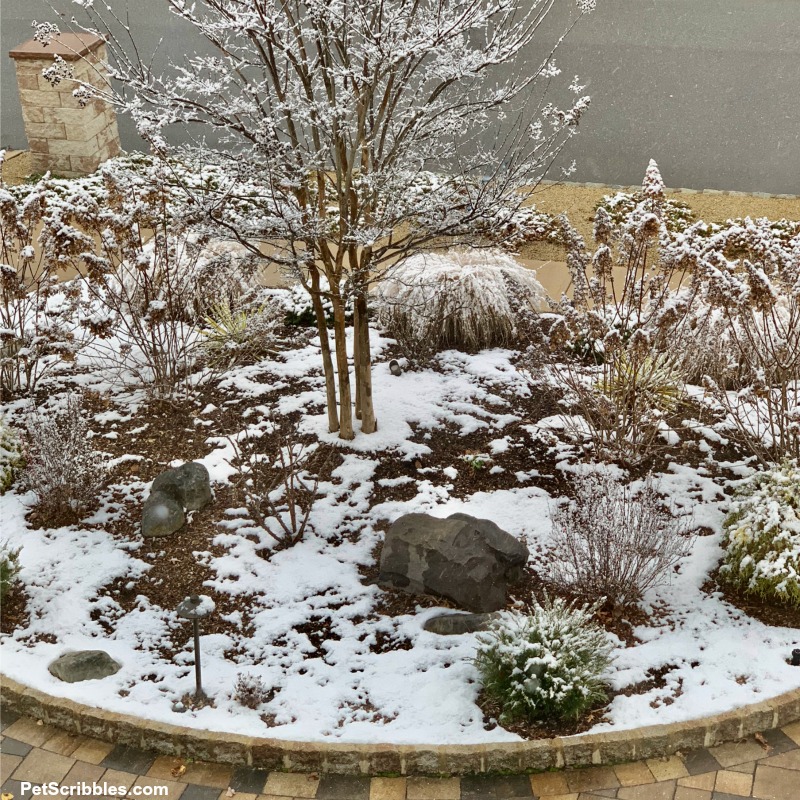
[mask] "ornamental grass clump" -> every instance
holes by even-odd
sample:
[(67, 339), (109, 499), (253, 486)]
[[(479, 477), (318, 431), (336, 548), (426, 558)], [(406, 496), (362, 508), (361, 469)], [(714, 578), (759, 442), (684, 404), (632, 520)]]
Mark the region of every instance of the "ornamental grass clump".
[(612, 646), (607, 633), (592, 619), (598, 604), (578, 607), (559, 598), (552, 601), (548, 597), (544, 603), (531, 605), (526, 614), (514, 612), (502, 612), (488, 631), (478, 634), (479, 647), (475, 662), (482, 676), (483, 688), (488, 698), (500, 707), (499, 722), (504, 723), (520, 721), (537, 722), (577, 717), (606, 698), (604, 674), (610, 663)]
[(469, 351), (507, 345), (512, 342), (517, 332), (517, 304), (520, 300), (533, 309), (545, 302), (546, 293), (533, 271), (526, 268), (511, 256), (499, 250), (452, 249), (445, 253), (428, 253), (415, 255), (395, 266), (377, 288), (375, 297), (378, 320), (393, 337), (398, 330), (400, 337), (427, 343), (436, 350), (455, 348)]
[(204, 320), (205, 326), (199, 330), (203, 338), (202, 346), (210, 364), (215, 367), (225, 369), (237, 364), (254, 362), (270, 353), (276, 339), (276, 329), (281, 320), (280, 309), (274, 304), (258, 306), (250, 305), (235, 309), (226, 301), (214, 305)]
[(757, 473), (746, 481), (735, 498), (725, 522), (725, 560), (720, 572), (720, 579), (730, 586), (768, 601), (800, 607), (800, 467), (797, 461), (787, 461), (779, 466)]

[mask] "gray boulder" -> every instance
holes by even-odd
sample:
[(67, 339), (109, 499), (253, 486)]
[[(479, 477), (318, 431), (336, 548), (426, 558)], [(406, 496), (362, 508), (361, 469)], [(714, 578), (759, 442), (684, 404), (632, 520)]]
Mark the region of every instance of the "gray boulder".
[(387, 532), (381, 557), (378, 583), (414, 594), (442, 596), (473, 612), (482, 613), (499, 610), (505, 606), (508, 585), (520, 579), (529, 555), (527, 546), (489, 520), (478, 519), (458, 512), (443, 520), (424, 514), (408, 514), (395, 521)]
[(209, 504), (212, 499), (209, 474), (205, 466), (197, 462), (187, 462), (179, 467), (167, 470), (156, 477), (151, 486), (151, 493), (162, 492), (171, 496), (187, 510), (198, 510)]
[(481, 613), (477, 614), (467, 613), (445, 613), (428, 619), (423, 626), (423, 630), (441, 635), (457, 635), (487, 630), (493, 620), (498, 616), (493, 613)]
[(51, 674), (62, 681), (70, 683), (103, 678), (114, 674), (121, 669), (121, 665), (109, 656), (104, 650), (87, 650), (67, 653), (61, 656), (49, 665), (48, 669)]
[(144, 537), (155, 537), (171, 535), (185, 525), (185, 515), (183, 505), (175, 498), (174, 493), (165, 491), (151, 491), (150, 495), (144, 504), (141, 525), (141, 532)]

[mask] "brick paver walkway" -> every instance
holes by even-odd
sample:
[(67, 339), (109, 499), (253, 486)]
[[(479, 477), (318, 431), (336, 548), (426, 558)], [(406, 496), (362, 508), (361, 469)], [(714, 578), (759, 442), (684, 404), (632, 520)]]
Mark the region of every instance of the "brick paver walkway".
[(35, 786), (53, 783), (66, 787), (97, 783), (121, 788), (115, 796), (154, 797), (152, 787), (167, 786), (166, 800), (279, 800), (315, 798), (319, 800), (509, 800), (596, 800), (603, 797), (623, 800), (735, 800), (739, 798), (759, 798), (763, 800), (800, 800), (800, 722), (764, 734), (761, 742), (754, 739), (675, 756), (619, 765), (515, 776), (481, 776), (457, 778), (407, 778), (355, 777), (268, 772), (251, 768), (185, 761), (179, 758), (160, 756), (67, 733), (28, 718), (7, 714), (3, 716), (0, 764), (3, 800), (34, 797), (30, 788), (23, 794), (23, 782)]

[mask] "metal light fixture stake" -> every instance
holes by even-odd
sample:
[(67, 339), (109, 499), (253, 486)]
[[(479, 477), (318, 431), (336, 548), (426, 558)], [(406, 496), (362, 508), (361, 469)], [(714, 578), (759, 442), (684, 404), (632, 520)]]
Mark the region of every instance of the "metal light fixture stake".
[(208, 596), (191, 595), (179, 603), (176, 609), (176, 613), (180, 618), (192, 621), (193, 626), (194, 644), (195, 670), (196, 683), (195, 698), (200, 699), (204, 698), (205, 694), (202, 688), (201, 665), (199, 633), (199, 620), (213, 613), (215, 606), (213, 602)]

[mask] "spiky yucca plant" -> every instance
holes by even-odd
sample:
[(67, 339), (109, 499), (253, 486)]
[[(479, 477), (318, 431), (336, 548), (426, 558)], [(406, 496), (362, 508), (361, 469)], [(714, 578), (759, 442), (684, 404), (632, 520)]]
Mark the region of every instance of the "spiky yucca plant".
[(209, 315), (204, 318), (205, 326), (200, 331), (204, 338), (203, 347), (212, 366), (221, 368), (225, 368), (248, 359), (254, 359), (267, 354), (275, 337), (275, 328), (279, 321), (279, 313), (277, 309), (269, 305), (258, 307), (244, 307), (235, 311), (227, 301), (223, 301), (213, 306)]

